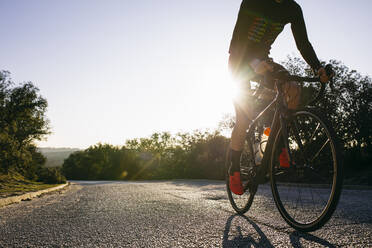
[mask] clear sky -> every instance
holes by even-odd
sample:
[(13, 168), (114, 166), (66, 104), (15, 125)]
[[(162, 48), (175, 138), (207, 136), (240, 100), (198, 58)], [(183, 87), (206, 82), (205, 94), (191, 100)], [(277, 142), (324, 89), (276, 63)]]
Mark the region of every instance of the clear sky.
[[(214, 128), (225, 113), (233, 113), (231, 98), (232, 86), (227, 68), (228, 48), (241, 0), (189, 0), (185, 1), (161, 0), (0, 0), (0, 70), (9, 70), (15, 82), (31, 81), (39, 87), (42, 95), (47, 98), (49, 105), (47, 116), (50, 120), (53, 134), (46, 141), (40, 142), (40, 146), (85, 148), (98, 142), (105, 142), (121, 146), (127, 138), (143, 137), (159, 131), (189, 131), (200, 128)], [(372, 75), (372, 69), (370, 65), (372, 38), (371, 31), (372, 0), (297, 0), (303, 9), (310, 39), (320, 59), (335, 59), (343, 61), (346, 65), (364, 74)], [(273, 46), (272, 57), (278, 61), (284, 60), (287, 54), (298, 54), (288, 25)]]

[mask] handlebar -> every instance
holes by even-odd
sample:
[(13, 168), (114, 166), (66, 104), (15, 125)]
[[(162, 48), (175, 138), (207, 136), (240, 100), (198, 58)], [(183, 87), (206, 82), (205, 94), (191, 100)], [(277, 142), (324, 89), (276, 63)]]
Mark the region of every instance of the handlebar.
[(321, 83), (319, 77), (303, 77), (291, 75), (290, 77), (289, 75), (289, 80), (299, 82), (316, 82), (320, 83), (321, 87), (319, 91), (315, 97), (311, 101), (306, 104), (308, 105), (313, 105), (317, 102), (323, 97), (325, 93), (326, 85), (325, 83)]
[[(321, 99), (324, 95), (326, 87), (326, 83), (321, 83), (321, 82), (319, 77), (304, 77), (295, 75), (291, 75), (286, 71), (278, 71), (268, 76), (279, 81), (286, 82), (293, 81), (301, 83), (306, 82), (317, 82), (321, 84), (321, 87), (318, 93), (315, 98), (308, 103), (308, 105), (312, 105)], [(333, 80), (334, 72), (331, 64), (329, 64), (325, 66), (326, 73), (330, 79), (330, 80), (329, 84), (332, 91), (334, 91), (334, 84)]]

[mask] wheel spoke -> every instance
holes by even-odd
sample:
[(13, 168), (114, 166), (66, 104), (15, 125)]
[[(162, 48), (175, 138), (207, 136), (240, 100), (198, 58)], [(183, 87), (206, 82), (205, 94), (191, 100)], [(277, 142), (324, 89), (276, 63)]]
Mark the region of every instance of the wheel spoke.
[(311, 196), (311, 197), (313, 204), (314, 206), (315, 204), (314, 197), (312, 191), (310, 187), (309, 189)]
[(327, 170), (328, 175), (323, 175), (319, 173), (322, 173), (317, 170), (313, 168), (310, 168), (310, 172), (314, 175), (315, 175), (324, 180), (328, 182), (328, 183), (332, 180), (333, 176), (333, 174), (336, 172), (333, 170)]
[(322, 193), (320, 193), (316, 190), (314, 190), (315, 192), (319, 197), (318, 197), (322, 202), (325, 207), (327, 205), (327, 201), (325, 200), (324, 199), (321, 194)]
[(298, 196), (297, 196), (295, 208), (294, 207), (295, 213), (294, 218), (296, 217), (298, 210), (297, 212), (298, 206), (298, 204), (301, 197), (300, 196), (300, 190), (299, 192), (300, 188), (298, 188), (297, 193), (298, 191)]
[(288, 188), (287, 195), (286, 203), (287, 201), (288, 203), (290, 192), (291, 187), (289, 186), (286, 188)]
[(299, 131), (297, 122), (293, 121), (294, 125), (294, 134), (297, 144), (298, 144), (301, 156), (305, 164), (306, 162), (307, 164), (307, 160), (305, 155), (304, 154), (304, 147), (302, 143), (301, 139), (299, 135), (300, 132)]
[(309, 140), (310, 141), (314, 138), (316, 133), (320, 126), (320, 123), (318, 123), (318, 124), (312, 135)]
[(330, 141), (329, 137), (327, 140), (322, 146), (312, 159), (310, 160), (310, 164), (311, 163), (318, 157), (320, 153), (324, 148)]
[(326, 178), (318, 173), (311, 169), (311, 172), (315, 175), (329, 183), (329, 178)]

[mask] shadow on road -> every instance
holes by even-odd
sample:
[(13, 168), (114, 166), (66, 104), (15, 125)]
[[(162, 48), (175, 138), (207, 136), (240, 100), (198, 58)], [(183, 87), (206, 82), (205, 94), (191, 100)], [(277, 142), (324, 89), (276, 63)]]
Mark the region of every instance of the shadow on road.
[[(258, 226), (258, 225), (249, 219), (248, 217), (236, 214), (229, 217), (225, 226), (224, 234), (223, 238), (223, 242), (222, 244), (224, 248), (231, 247), (251, 247), (249, 246), (258, 247), (274, 247), (270, 242), (266, 236)], [(252, 225), (255, 230), (259, 235), (260, 237), (257, 242), (251, 235), (245, 236), (242, 233), (241, 226), (236, 226), (236, 229), (238, 233), (237, 235), (230, 235), (229, 234), (231, 230), (232, 226), (232, 222), (235, 217), (244, 219), (245, 220), (251, 225)], [(228, 238), (232, 236), (234, 237), (231, 239)]]
[[(231, 247), (274, 247), (263, 231), (259, 227), (256, 223), (247, 217), (236, 214), (229, 217), (226, 223), (224, 232), (222, 245), (224, 248)], [(289, 236), (291, 245), (296, 248), (300, 248), (304, 247), (301, 243), (301, 239), (304, 239), (316, 243), (325, 247), (329, 247), (331, 248), (336, 246), (323, 239), (307, 233), (303, 233), (295, 231), (289, 234)], [(245, 221), (253, 227), (254, 231), (243, 236), (241, 223), (243, 225)], [(234, 218), (238, 218), (238, 224), (234, 225), (232, 224)], [(249, 231), (252, 231), (251, 227)]]
[(336, 246), (332, 244), (325, 240), (315, 236), (307, 233), (303, 233), (296, 231), (294, 231), (289, 235), (292, 246), (296, 248), (301, 248), (305, 246), (302, 246), (300, 240), (301, 238), (312, 242), (315, 242), (325, 247), (327, 247), (331, 248), (336, 247)]

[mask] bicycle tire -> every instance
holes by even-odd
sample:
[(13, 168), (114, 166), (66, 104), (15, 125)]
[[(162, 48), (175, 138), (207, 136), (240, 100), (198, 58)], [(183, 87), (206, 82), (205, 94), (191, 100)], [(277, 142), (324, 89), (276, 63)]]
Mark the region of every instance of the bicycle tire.
[[(239, 214), (242, 215), (247, 212), (250, 208), (253, 202), (254, 197), (257, 190), (257, 185), (249, 187), (247, 185), (249, 179), (242, 170), (243, 170), (249, 167), (244, 163), (244, 153), (248, 151), (244, 150), (243, 149), (241, 162), (240, 166), (241, 170), (241, 178), (243, 183), (243, 187), (245, 187), (245, 190), (243, 195), (237, 195), (232, 192), (231, 191), (229, 185), (229, 174), (228, 172), (230, 164), (230, 145), (229, 145), (226, 152), (226, 160), (225, 164), (226, 174), (225, 172), (226, 178), (226, 189), (229, 201), (234, 210)], [(250, 142), (247, 138), (245, 148), (249, 147), (250, 146)]]
[[(339, 143), (334, 131), (328, 121), (319, 113), (312, 109), (307, 109), (294, 112), (286, 121), (287, 124), (289, 148), (291, 152), (294, 163), (287, 168), (283, 168), (278, 158), (278, 155), (283, 147), (283, 137), (281, 127), (276, 135), (271, 156), (270, 178), (273, 197), (277, 207), (281, 215), (288, 224), (297, 230), (305, 232), (315, 231), (323, 226), (330, 219), (336, 208), (341, 194), (343, 177), (343, 168)], [(307, 190), (311, 193), (311, 200), (309, 194), (301, 197), (301, 192)], [(290, 189), (297, 186), (297, 190), (296, 194), (290, 193)], [(319, 201), (314, 201), (314, 196), (313, 192), (319, 197)], [(305, 220), (307, 215), (315, 216)], [(323, 197), (327, 193), (326, 202)], [(296, 198), (296, 202), (292, 201), (292, 198)], [(317, 123), (315, 129), (312, 125)], [(309, 157), (314, 157), (310, 161)], [(333, 161), (328, 163), (328, 159)], [(324, 182), (320, 183), (321, 178)]]

